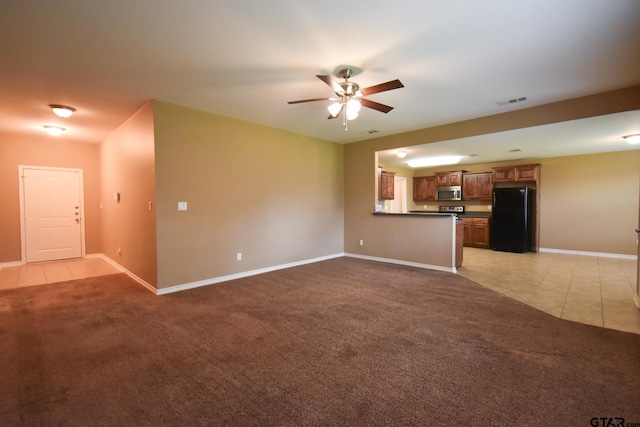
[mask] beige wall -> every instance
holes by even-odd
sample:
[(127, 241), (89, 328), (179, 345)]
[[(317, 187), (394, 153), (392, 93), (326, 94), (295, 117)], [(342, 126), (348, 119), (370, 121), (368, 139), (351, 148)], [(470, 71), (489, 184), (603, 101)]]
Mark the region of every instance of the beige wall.
[(633, 255), (637, 254), (636, 243), (637, 236), (634, 231), (637, 226), (639, 208), (640, 150), (601, 154), (551, 158), (542, 160), (540, 191), (540, 248), (546, 248)]
[(21, 260), (21, 249), (18, 165), (23, 165), (83, 169), (85, 214), (85, 249), (88, 254), (100, 252), (100, 246), (99, 173), (100, 169), (99, 158), (99, 146), (94, 144), (68, 142), (61, 138), (50, 137), (43, 132), (43, 136), (29, 137), (6, 134), (0, 135), (0, 198), (2, 205), (0, 212), (0, 262), (17, 262)]
[[(343, 249), (343, 146), (275, 129), (162, 102), (154, 102), (157, 202), (158, 288), (191, 283), (233, 274), (341, 253)], [(188, 211), (177, 211), (178, 201), (188, 202)], [(236, 261), (237, 252), (242, 253), (242, 261)]]
[[(632, 110), (640, 108), (640, 85), (625, 89), (540, 106), (521, 110), (394, 135), (357, 142), (345, 146), (345, 252), (378, 256), (379, 249), (359, 246), (358, 239), (373, 240), (380, 227), (391, 226), (382, 224), (372, 214), (376, 198), (376, 176), (375, 153), (377, 151), (410, 146), (520, 128)], [(541, 247), (550, 247), (546, 244), (556, 244), (547, 233), (546, 241), (541, 241)], [(554, 222), (550, 216), (542, 226), (553, 227)], [(389, 242), (389, 245), (396, 245), (400, 250), (401, 242)], [(542, 176), (547, 172), (543, 165)], [(554, 162), (549, 168), (556, 167)], [(384, 251), (389, 252), (388, 245)], [(555, 174), (552, 170), (551, 177)]]
[[(102, 237), (101, 251), (126, 269), (153, 286), (157, 284), (156, 253), (156, 227), (153, 117), (152, 104), (150, 102), (109, 135), (101, 145), (101, 171)], [(120, 192), (120, 202), (114, 199), (114, 192)], [(149, 202), (153, 204), (149, 211)], [(121, 254), (116, 252), (121, 247)]]

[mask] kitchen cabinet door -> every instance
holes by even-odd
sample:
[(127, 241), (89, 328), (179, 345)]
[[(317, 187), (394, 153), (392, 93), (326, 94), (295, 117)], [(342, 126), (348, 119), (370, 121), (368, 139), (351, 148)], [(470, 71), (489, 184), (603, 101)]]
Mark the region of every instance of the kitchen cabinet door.
[(490, 248), (490, 235), (489, 218), (465, 218), (463, 221), (465, 222), (463, 234), (464, 236), (463, 240), (464, 246), (480, 248)]
[(380, 177), (380, 182), (379, 189), (380, 195), (379, 200), (394, 200), (394, 178), (395, 172), (390, 172), (382, 171)]
[(413, 201), (422, 201), (426, 200), (426, 177), (413, 177)]
[(484, 200), (492, 200), (493, 180), (493, 174), (489, 172), (490, 173), (485, 173), (477, 174), (477, 199)]
[(493, 167), (493, 182), (530, 182), (537, 181), (539, 178), (540, 164), (528, 164), (526, 165), (519, 165), (499, 167)]
[(426, 177), (413, 177), (413, 200), (418, 201), (435, 200), (436, 176), (430, 176)]
[(446, 186), (458, 186), (462, 185), (463, 173), (462, 171), (454, 171), (450, 172), (435, 172), (436, 185), (437, 187)]
[(528, 181), (536, 181), (539, 176), (539, 164), (531, 164), (529, 165), (519, 165), (515, 167), (515, 182)]
[(462, 180), (462, 196), (463, 200), (473, 200), (477, 199), (478, 185), (478, 180), (476, 174), (464, 174)]
[(462, 175), (462, 182), (463, 200), (492, 200), (493, 178), (493, 173), (488, 172), (486, 173), (466, 173)]
[(473, 243), (475, 247), (482, 248), (490, 248), (490, 237), (488, 220), (484, 220), (483, 222), (478, 222), (474, 224), (473, 237)]

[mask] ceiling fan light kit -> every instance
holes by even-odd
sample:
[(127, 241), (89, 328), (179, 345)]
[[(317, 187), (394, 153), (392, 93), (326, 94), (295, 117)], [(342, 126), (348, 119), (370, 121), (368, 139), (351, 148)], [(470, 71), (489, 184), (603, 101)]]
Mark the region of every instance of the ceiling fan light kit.
[(290, 101), (287, 103), (294, 104), (308, 102), (331, 100), (336, 102), (327, 107), (330, 114), (329, 119), (336, 118), (342, 114), (344, 129), (348, 132), (348, 127), (347, 122), (356, 118), (362, 106), (382, 112), (387, 113), (393, 109), (392, 107), (362, 98), (376, 93), (405, 87), (398, 79), (373, 86), (360, 90), (358, 83), (348, 81), (353, 74), (352, 68), (341, 69), (337, 74), (340, 77), (344, 78), (343, 82), (337, 83), (328, 75), (315, 75), (321, 80), (333, 89), (337, 98), (319, 98)]

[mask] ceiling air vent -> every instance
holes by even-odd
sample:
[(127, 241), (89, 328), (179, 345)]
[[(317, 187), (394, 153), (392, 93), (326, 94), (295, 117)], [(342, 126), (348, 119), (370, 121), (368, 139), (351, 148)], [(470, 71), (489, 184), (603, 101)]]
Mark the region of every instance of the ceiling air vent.
[(366, 135), (375, 134), (373, 133), (377, 133), (380, 131), (376, 130), (370, 130), (362, 132), (362, 134)]
[(522, 152), (523, 150), (519, 148), (515, 148), (517, 149), (513, 149), (507, 150), (510, 152)]
[(525, 97), (518, 97), (520, 98), (515, 98), (503, 101), (499, 101), (496, 103), (500, 106), (503, 106), (518, 103), (523, 102), (527, 100), (527, 98)]

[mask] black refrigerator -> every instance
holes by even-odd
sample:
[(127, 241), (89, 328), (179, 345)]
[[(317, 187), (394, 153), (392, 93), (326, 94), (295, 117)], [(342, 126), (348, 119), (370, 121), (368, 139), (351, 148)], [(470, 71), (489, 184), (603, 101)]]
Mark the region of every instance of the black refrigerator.
[(526, 187), (500, 188), (494, 188), (493, 193), (491, 228), (491, 249), (500, 251), (524, 253), (532, 250), (535, 212), (534, 207), (534, 188)]

